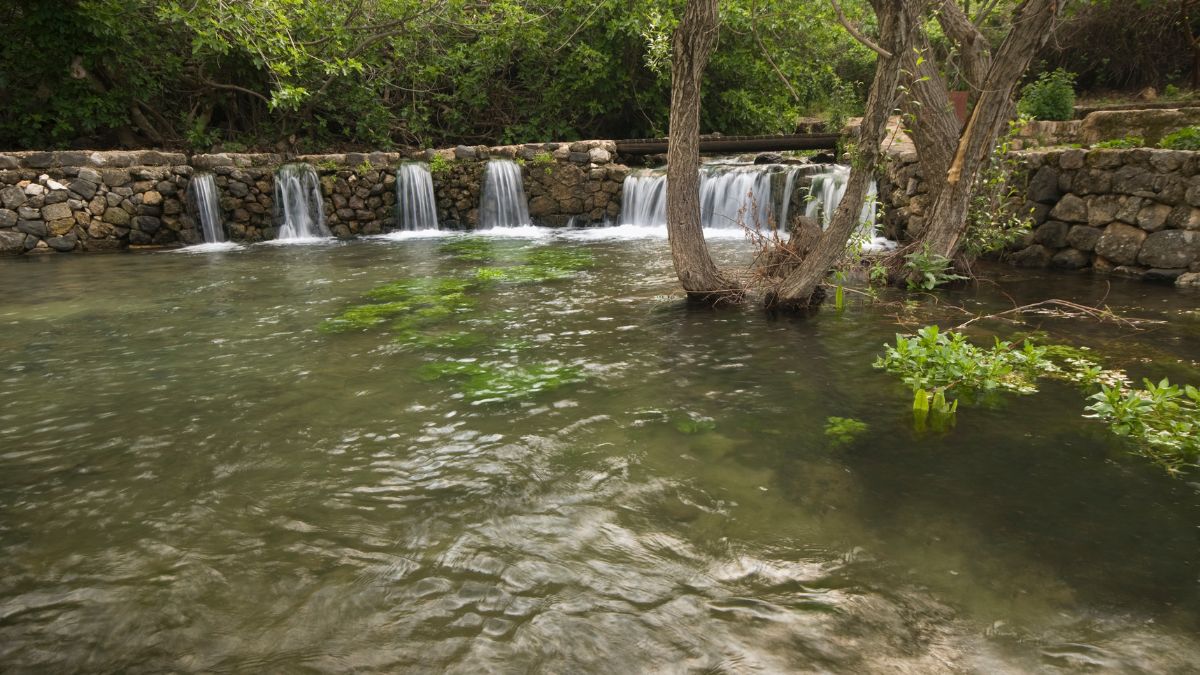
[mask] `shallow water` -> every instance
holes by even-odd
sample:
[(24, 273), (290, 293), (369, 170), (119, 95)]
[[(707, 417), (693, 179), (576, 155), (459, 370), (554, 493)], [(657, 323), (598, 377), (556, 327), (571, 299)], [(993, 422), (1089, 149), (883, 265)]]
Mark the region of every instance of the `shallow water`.
[[(1082, 394), (1065, 385), (959, 412), (957, 428), (942, 436), (912, 432), (907, 389), (870, 364), (903, 322), (957, 324), (967, 316), (931, 304), (859, 306), (804, 318), (771, 319), (756, 309), (694, 310), (679, 302), (665, 242), (647, 233), (530, 233), (493, 244), (518, 259), (537, 247), (586, 249), (598, 264), (573, 278), (536, 285), (500, 284), (476, 293), (477, 308), (456, 321), (487, 338), (460, 353), (397, 345), (385, 328), (328, 335), (317, 328), (383, 283), (418, 275), (469, 275), (476, 265), (440, 251), (446, 237), (249, 247), (222, 253), (65, 256), (0, 262), (0, 451), (0, 666), (11, 671), (743, 672), (1050, 671), (1095, 667), (1118, 671), (1190, 672), (1200, 652), (1200, 482), (1171, 479), (1082, 416)], [(1133, 374), (1200, 381), (1200, 321), (1196, 296), (1150, 285), (994, 270), (1000, 280), (944, 295), (943, 300), (980, 312), (1052, 294), (1174, 323), (1143, 332), (1042, 316), (1029, 326), (979, 325), (974, 335), (1041, 328), (1057, 340), (1092, 345)], [(424, 381), (418, 369), (447, 355), (492, 364), (556, 363), (581, 368), (586, 380), (511, 403), (471, 403), (456, 380)], [(850, 446), (833, 447), (822, 432), (829, 415), (861, 418), (870, 431)], [(723, 263), (745, 262), (750, 254), (738, 240), (712, 242)]]

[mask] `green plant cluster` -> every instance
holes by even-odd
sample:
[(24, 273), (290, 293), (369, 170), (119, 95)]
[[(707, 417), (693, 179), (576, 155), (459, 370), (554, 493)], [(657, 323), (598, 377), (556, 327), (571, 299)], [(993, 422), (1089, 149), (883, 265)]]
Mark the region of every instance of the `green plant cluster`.
[(904, 267), (910, 273), (907, 279), (908, 290), (923, 290), (928, 291), (945, 284), (955, 281), (966, 280), (965, 276), (951, 272), (952, 260), (945, 256), (930, 252), (927, 248), (906, 255)]
[(961, 332), (944, 332), (932, 325), (919, 329), (915, 335), (897, 335), (895, 346), (888, 345), (874, 365), (900, 377), (913, 391), (914, 426), (921, 432), (928, 428), (941, 432), (953, 426), (960, 401), (987, 400), (994, 393), (1034, 394), (1037, 390), (1037, 381), (1042, 378), (1062, 380), (1099, 391), (1090, 396), (1086, 417), (1104, 420), (1115, 434), (1129, 438), (1135, 443), (1135, 452), (1152, 460), (1174, 473), (1197, 466), (1200, 461), (1200, 390), (1190, 385), (1179, 387), (1164, 379), (1157, 384), (1146, 379), (1144, 389), (1133, 389), (1125, 372), (1106, 368), (1086, 350), (1065, 345), (1037, 345), (1031, 338), (1018, 341), (995, 340), (991, 348), (982, 348), (968, 341)]
[(1091, 144), (1091, 148), (1100, 149), (1130, 149), (1147, 147), (1145, 139), (1139, 136), (1128, 135), (1118, 139), (1112, 139)]
[(1043, 73), (1022, 89), (1018, 109), (1021, 114), (1037, 120), (1047, 120), (1060, 121), (1072, 119), (1074, 113), (1075, 95), (1074, 85), (1076, 76), (1060, 68), (1050, 72)]
[(1020, 171), (1020, 159), (1012, 153), (1013, 142), (1019, 133), (1029, 122), (1029, 118), (1021, 116), (1009, 124), (1008, 132), (998, 142), (987, 163), (978, 175), (968, 207), (968, 227), (961, 247), (969, 256), (974, 257), (1002, 251), (1029, 231), (1033, 225), (1030, 209), (1025, 206), (1024, 192), (1013, 178)]
[(1169, 471), (1177, 472), (1187, 467), (1195, 467), (1200, 460), (1200, 390), (1190, 385), (1179, 387), (1164, 379), (1157, 383), (1144, 379), (1144, 388), (1139, 389), (1117, 386), (1103, 386), (1101, 391), (1090, 397), (1095, 402), (1087, 407), (1088, 417), (1104, 420), (1114, 434), (1130, 438), (1136, 442), (1141, 453), (1166, 467)]
[(1160, 148), (1172, 150), (1187, 150), (1191, 151), (1200, 150), (1200, 126), (1190, 126), (1164, 136), (1159, 143)]
[(825, 436), (829, 438), (834, 446), (848, 445), (867, 430), (867, 424), (857, 419), (831, 416), (826, 419), (824, 431)]

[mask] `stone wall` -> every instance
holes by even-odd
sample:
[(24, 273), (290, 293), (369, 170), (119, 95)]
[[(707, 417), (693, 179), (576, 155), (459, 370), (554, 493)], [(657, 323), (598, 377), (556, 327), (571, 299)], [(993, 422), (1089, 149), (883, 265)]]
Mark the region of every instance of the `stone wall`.
[(521, 165), (531, 218), (538, 224), (554, 226), (598, 224), (619, 217), (622, 183), (629, 169), (613, 162), (616, 147), (610, 140), (495, 147), (468, 147), (407, 153), (356, 153), (302, 156), (289, 159), (277, 154), (208, 154), (191, 156), (157, 152), (33, 152), (0, 154), (0, 253), (106, 250), (143, 246), (175, 246), (198, 243), (201, 239), (187, 187), (194, 171), (212, 172), (220, 194), (219, 204), (227, 234), (233, 241), (256, 242), (276, 237), (274, 179), (277, 168), (290, 161), (313, 164), (321, 180), (327, 223), (334, 235), (342, 238), (383, 233), (394, 229), (396, 167), (404, 160), (430, 161), (441, 227), (468, 228), (476, 226), (487, 160), (510, 159)]
[(183, 213), (182, 193), (193, 170), (184, 155), (158, 152), (32, 152), (0, 156), (0, 254), (110, 250), (132, 246), (175, 245), (195, 239), (194, 226)]
[[(1032, 214), (1035, 228), (1007, 257), (1018, 266), (1094, 271), (1175, 283), (1180, 286), (1200, 286), (1200, 152), (1141, 149), (1123, 150), (1091, 150), (1070, 149), (1019, 152), (1020, 170), (1013, 179), (1024, 199), (1022, 208)], [(885, 203), (887, 226), (894, 236), (915, 237), (924, 229), (929, 200), (915, 154), (908, 152), (894, 155), (881, 182), (881, 197)]]

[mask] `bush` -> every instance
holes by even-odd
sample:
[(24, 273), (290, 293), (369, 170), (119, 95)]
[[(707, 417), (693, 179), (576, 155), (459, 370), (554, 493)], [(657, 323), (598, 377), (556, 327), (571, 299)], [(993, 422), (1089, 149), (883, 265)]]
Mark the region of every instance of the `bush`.
[(1018, 109), (1022, 115), (1027, 115), (1038, 120), (1053, 120), (1058, 121), (1071, 119), (1075, 102), (1074, 75), (1062, 69), (1058, 69), (1052, 72), (1043, 73), (1033, 82), (1024, 87)]
[(1191, 126), (1174, 132), (1163, 137), (1159, 144), (1159, 148), (1174, 150), (1200, 150), (1200, 126)]

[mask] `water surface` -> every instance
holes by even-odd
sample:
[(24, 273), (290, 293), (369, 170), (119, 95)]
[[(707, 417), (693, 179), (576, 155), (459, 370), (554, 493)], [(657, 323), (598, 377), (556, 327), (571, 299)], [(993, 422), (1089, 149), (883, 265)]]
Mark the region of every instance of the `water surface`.
[[(776, 320), (755, 309), (691, 310), (678, 300), (665, 241), (651, 238), (612, 240), (595, 230), (581, 236), (494, 240), (511, 257), (544, 247), (588, 250), (598, 264), (570, 279), (542, 284), (500, 284), (475, 292), (476, 308), (455, 320), (484, 339), (461, 352), (398, 344), (386, 328), (328, 335), (317, 328), (383, 283), (414, 276), (469, 276), (478, 264), (441, 252), (445, 237), (245, 248), (201, 255), (166, 253), (0, 260), (0, 432), (0, 666), (10, 671), (725, 672), (1015, 672), (1096, 667), (1119, 671), (1190, 672), (1200, 657), (1200, 487), (1133, 457), (1096, 422), (1082, 418), (1083, 396), (1065, 384), (960, 412), (957, 428), (945, 435), (919, 435), (911, 429), (906, 389), (870, 364), (893, 334), (936, 316), (953, 325), (955, 311), (879, 304)], [(1150, 285), (997, 270), (1000, 279), (942, 297), (973, 312), (1054, 295), (1174, 322), (1145, 332), (1043, 317), (1026, 326), (981, 325), (974, 335), (1041, 328), (1055, 339), (1096, 346), (1134, 374), (1200, 380), (1197, 297)], [(516, 402), (472, 403), (458, 381), (421, 379), (421, 366), (446, 358), (579, 367), (586, 380)], [(870, 431), (851, 445), (835, 448), (822, 432), (829, 415), (861, 418)], [(712, 242), (723, 263), (746, 263), (744, 243)]]

